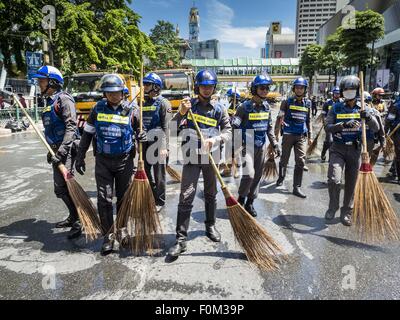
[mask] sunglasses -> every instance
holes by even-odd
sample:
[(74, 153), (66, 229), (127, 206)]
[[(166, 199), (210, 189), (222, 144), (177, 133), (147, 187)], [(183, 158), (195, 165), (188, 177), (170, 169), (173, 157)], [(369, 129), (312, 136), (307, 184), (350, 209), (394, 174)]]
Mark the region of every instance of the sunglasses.
[(261, 90), (269, 90), (269, 86), (259, 86), (257, 87)]

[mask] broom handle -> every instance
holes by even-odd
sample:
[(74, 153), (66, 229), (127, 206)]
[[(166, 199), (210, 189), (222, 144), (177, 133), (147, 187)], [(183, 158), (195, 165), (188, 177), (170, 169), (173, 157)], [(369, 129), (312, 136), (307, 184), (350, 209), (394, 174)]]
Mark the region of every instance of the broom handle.
[[(221, 176), (213, 158), (210, 152), (208, 152), (208, 156), (214, 171), (223, 189), (227, 187), (226, 186)], [(191, 119), (195, 126), (196, 130), (197, 133), (201, 141), (201, 144), (204, 145), (204, 139), (203, 134), (202, 134), (197, 122), (191, 109), (189, 109), (189, 114), (191, 117)]]
[(389, 133), (388, 137), (391, 138), (394, 134), (400, 127), (400, 123)]
[(234, 93), (233, 109), (235, 112), (236, 110), (236, 87)]
[[(362, 72), (361, 70), (359, 75), (360, 79), (360, 86), (361, 94), (360, 92), (361, 98), (361, 111), (364, 111), (365, 109), (365, 103), (363, 95), (364, 91), (363, 70)], [(362, 119), (362, 139), (363, 151), (364, 153), (367, 152), (367, 147), (366, 130), (366, 126), (365, 119)]]
[(51, 147), (50, 146), (47, 142), (43, 135), (35, 124), (33, 120), (25, 109), (20, 102), (15, 94), (13, 94), (14, 101), (16, 101), (19, 106), (19, 107), (23, 112), (32, 126), (42, 142), (48, 150), (51, 155), (54, 156), (55, 154)]
[[(139, 111), (139, 129), (141, 133), (143, 129), (143, 105), (143, 92), (144, 94), (143, 87), (143, 61), (141, 62), (140, 77), (140, 92)], [(139, 145), (139, 161), (142, 161), (143, 159), (143, 151), (142, 142), (140, 142)]]

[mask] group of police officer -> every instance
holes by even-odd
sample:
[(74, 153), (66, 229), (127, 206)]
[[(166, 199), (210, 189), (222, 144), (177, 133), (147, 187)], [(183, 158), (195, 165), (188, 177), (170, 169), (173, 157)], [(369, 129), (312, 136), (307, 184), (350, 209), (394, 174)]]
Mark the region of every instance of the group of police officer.
[[(208, 158), (208, 152), (219, 162), (222, 143), (231, 153), (228, 157), (233, 158), (240, 153), (242, 161), (242, 175), (238, 192), (238, 202), (254, 217), (258, 216), (253, 204), (257, 197), (265, 160), (266, 144), (271, 144), (276, 156), (280, 156), (278, 186), (283, 185), (292, 148), (295, 156), (295, 165), (293, 177), (293, 194), (301, 198), (307, 198), (301, 187), (305, 168), (306, 148), (312, 141), (311, 102), (307, 97), (308, 81), (301, 77), (293, 81), (293, 96), (282, 102), (274, 127), (267, 97), (273, 81), (268, 75), (255, 76), (251, 84), (252, 98), (241, 103), (231, 102), (230, 112), (218, 101), (212, 99), (218, 82), (216, 74), (210, 70), (202, 70), (195, 76), (195, 97), (185, 98), (170, 122), (176, 124), (177, 132), (182, 138), (182, 149), (184, 160), (177, 216), (176, 242), (167, 253), (174, 258), (186, 251), (189, 222), (200, 174), (202, 172), (204, 185), (205, 221), (206, 237), (215, 242), (221, 241), (221, 236), (215, 226), (216, 214), (217, 179)], [(81, 233), (78, 215), (69, 195), (63, 178), (56, 168), (61, 161), (71, 172), (86, 173), (85, 155), (92, 143), (94, 147), (98, 207), (104, 238), (101, 254), (106, 255), (114, 250), (113, 210), (112, 201), (115, 187), (118, 210), (135, 170), (134, 161), (137, 143), (143, 144), (145, 167), (159, 212), (165, 204), (165, 170), (169, 152), (168, 142), (169, 128), (167, 113), (171, 110), (169, 101), (161, 96), (162, 81), (156, 73), (148, 73), (144, 78), (143, 131), (139, 127), (140, 113), (137, 104), (124, 99), (124, 81), (116, 74), (105, 75), (101, 80), (100, 89), (105, 95), (92, 109), (80, 138), (76, 126), (76, 113), (73, 98), (62, 90), (63, 80), (61, 73), (53, 66), (40, 67), (36, 77), (47, 104), (42, 115), (46, 138), (56, 153), (54, 157), (49, 156), (47, 160), (53, 164), (55, 193), (65, 202), (70, 213), (67, 219), (57, 224), (59, 228), (70, 227), (69, 239), (77, 238)], [(345, 178), (345, 192), (340, 216), (342, 224), (350, 226), (355, 186), (360, 165), (361, 151), (361, 119), (365, 119), (371, 136), (382, 135), (382, 122), (371, 106), (360, 112), (360, 80), (354, 76), (346, 76), (333, 91), (333, 98), (324, 105), (323, 111), (326, 136), (321, 157), (323, 161), (329, 148), (328, 188), (330, 201), (324, 218), (332, 220), (339, 208), (340, 186), (343, 171)], [(400, 100), (389, 107), (384, 130), (387, 134), (400, 123)], [(400, 129), (393, 137), (396, 148), (395, 168), (400, 172)], [(199, 141), (193, 119), (197, 122), (205, 138), (204, 145)], [(281, 133), (282, 139), (280, 148), (276, 133)]]

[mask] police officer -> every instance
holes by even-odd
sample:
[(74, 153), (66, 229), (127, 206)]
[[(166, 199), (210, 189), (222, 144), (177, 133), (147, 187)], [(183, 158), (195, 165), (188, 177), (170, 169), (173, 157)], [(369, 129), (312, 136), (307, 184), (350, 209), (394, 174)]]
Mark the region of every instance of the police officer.
[(58, 168), (59, 163), (63, 163), (72, 174), (75, 159), (76, 147), (79, 138), (77, 128), (76, 112), (74, 99), (67, 93), (62, 90), (64, 81), (62, 75), (58, 69), (52, 66), (42, 66), (33, 77), (37, 79), (45, 105), (42, 114), (42, 119), (44, 127), (44, 132), (46, 140), (56, 154), (52, 157), (49, 152), (47, 156), (47, 161), (53, 165), (54, 191), (57, 197), (63, 201), (69, 210), (69, 216), (63, 221), (57, 223), (55, 228), (64, 228), (71, 227), (68, 236), (69, 240), (81, 236), (81, 226), (76, 208), (69, 194), (65, 180)]
[(343, 225), (347, 226), (351, 226), (351, 215), (353, 207), (354, 193), (356, 183), (361, 162), (361, 119), (365, 119), (370, 130), (374, 131), (378, 131), (378, 123), (370, 110), (365, 110), (360, 112), (361, 104), (355, 99), (359, 96), (360, 82), (359, 78), (355, 76), (345, 76), (340, 83), (340, 88), (344, 101), (336, 103), (329, 112), (326, 121), (325, 130), (333, 135), (333, 142), (330, 149), (328, 176), (329, 208), (324, 216), (328, 220), (332, 220), (339, 208), (339, 204), (341, 185), (341, 178), (344, 170), (345, 183), (343, 205), (341, 209), (340, 219)]
[(305, 160), (307, 144), (311, 144), (311, 101), (306, 98), (306, 94), (308, 85), (308, 81), (301, 77), (294, 80), (292, 85), (292, 89), (294, 93), (294, 97), (292, 97), (287, 100), (282, 101), (279, 114), (277, 118), (276, 127), (283, 127), (282, 150), (281, 159), (279, 165), (279, 177), (277, 181), (277, 186), (281, 186), (285, 178), (292, 147), (294, 148), (295, 160), (295, 165), (293, 181), (293, 194), (301, 198), (307, 198), (300, 188), (302, 183), (303, 172), (305, 164)]
[[(93, 108), (85, 124), (83, 133), (79, 147), (77, 159), (75, 165), (77, 171), (83, 175), (86, 169), (85, 160), (85, 156), (88, 149), (93, 138), (96, 137), (95, 168), (95, 174), (97, 189), (98, 210), (103, 231), (104, 237), (104, 241), (101, 250), (101, 255), (106, 255), (112, 252), (114, 241), (110, 236), (113, 223), (113, 209), (112, 202), (113, 198), (114, 186), (117, 199), (117, 213), (121, 203), (125, 192), (128, 188), (133, 172), (134, 165), (133, 161), (135, 154), (134, 138), (135, 136), (133, 109), (124, 99), (123, 91), (124, 89), (124, 82), (119, 75), (113, 74), (107, 74), (102, 77), (100, 84), (100, 90), (104, 95), (104, 99), (100, 100)], [(142, 133), (140, 138), (145, 140), (145, 134)]]
[[(400, 99), (398, 95), (395, 100), (391, 102), (385, 122), (385, 132), (388, 134), (395, 129), (400, 122)], [(391, 139), (393, 140), (395, 148), (395, 158), (393, 162), (393, 165), (395, 169), (393, 173), (393, 177), (397, 176), (398, 182), (400, 185), (400, 131), (399, 129), (392, 135)]]
[(124, 100), (129, 102), (130, 94), (129, 89), (126, 87), (124, 87), (124, 92), (123, 90), (124, 96)]
[(280, 155), (279, 146), (274, 134), (270, 107), (266, 99), (269, 92), (269, 88), (274, 83), (269, 75), (258, 75), (252, 80), (251, 87), (252, 99), (246, 101), (239, 106), (232, 122), (233, 129), (242, 129), (242, 139), (244, 162), (243, 170), (246, 170), (242, 177), (238, 191), (239, 195), (238, 202), (254, 217), (258, 216), (253, 204), (258, 195), (259, 187), (264, 165), (267, 138), (278, 156)]
[(384, 89), (379, 87), (376, 87), (372, 92), (372, 106), (381, 113), (381, 114), (386, 115), (387, 112), (385, 104), (383, 100), (383, 96), (385, 93)]
[[(332, 99), (327, 100), (324, 104), (322, 110), (321, 114), (322, 113), (324, 117), (324, 121), (325, 121), (329, 111), (335, 103), (340, 102), (340, 88), (336, 85), (332, 90)], [(326, 132), (326, 134), (321, 154), (321, 159), (323, 163), (326, 159), (326, 153), (329, 149), (329, 148), (332, 143), (332, 134)]]
[[(224, 144), (225, 148), (224, 147), (225, 153), (225, 167), (221, 176), (228, 177), (232, 175), (232, 169), (235, 164), (237, 167), (235, 171), (235, 175), (234, 178), (239, 178), (238, 171), (240, 164), (240, 157), (235, 157), (234, 142), (233, 135), (231, 140)], [(236, 110), (240, 103), (240, 94), (231, 88), (227, 92), (226, 94), (229, 100), (229, 106), (227, 110), (231, 123), (234, 117)], [(232, 162), (235, 158), (236, 164)]]
[[(222, 104), (212, 102), (211, 98), (216, 89), (217, 81), (217, 76), (212, 70), (202, 70), (195, 76), (195, 92), (198, 96), (198, 98), (183, 100), (178, 113), (173, 117), (172, 121), (176, 121), (178, 126), (181, 130), (183, 142), (182, 147), (185, 159), (182, 174), (181, 190), (178, 207), (177, 222), (177, 242), (169, 251), (170, 257), (176, 257), (186, 250), (186, 246), (187, 234), (193, 201), (195, 197), (200, 172), (202, 172), (204, 181), (204, 187), (205, 209), (206, 219), (205, 224), (207, 237), (214, 242), (219, 242), (221, 238), (220, 234), (215, 226), (216, 216), (216, 202), (217, 188), (216, 177), (207, 155), (207, 151), (215, 153), (214, 151), (219, 152), (221, 141), (225, 142), (229, 140), (232, 134), (230, 122), (228, 114), (224, 110)], [(194, 124), (188, 114), (190, 108), (205, 138), (205, 145), (202, 146), (196, 133)]]
[(372, 107), (372, 102), (373, 100), (371, 95), (366, 91), (364, 91), (363, 96), (366, 104), (366, 108), (370, 111), (372, 116), (377, 120), (378, 124), (378, 130), (376, 133), (367, 126), (366, 134), (367, 140), (367, 150), (371, 158), (375, 145), (375, 144), (379, 142), (381, 148), (384, 148), (386, 141), (383, 121), (381, 117), (381, 113), (376, 109)]
[(143, 126), (147, 133), (148, 142), (143, 143), (143, 150), (145, 166), (145, 170), (152, 188), (158, 212), (162, 209), (165, 204), (166, 180), (166, 161), (168, 154), (168, 126), (166, 118), (167, 112), (171, 107), (170, 102), (160, 94), (162, 87), (162, 79), (155, 73), (152, 72), (145, 75), (143, 82), (145, 97), (143, 108)]

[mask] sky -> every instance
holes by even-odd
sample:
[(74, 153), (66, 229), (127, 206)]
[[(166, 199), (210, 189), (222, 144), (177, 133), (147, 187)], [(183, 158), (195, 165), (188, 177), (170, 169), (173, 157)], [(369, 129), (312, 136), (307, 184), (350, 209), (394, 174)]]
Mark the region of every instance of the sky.
[[(264, 46), (265, 36), (271, 21), (281, 21), (283, 33), (294, 33), (296, 22), (296, 0), (198, 0), (194, 2), (199, 11), (200, 19), (200, 40), (219, 39), (221, 48), (220, 58), (249, 57), (260, 58), (260, 48)], [(188, 39), (188, 19), (190, 9), (193, 5), (193, 0), (132, 0), (130, 7), (142, 17), (140, 25), (141, 30), (148, 34), (158, 20), (165, 20), (179, 25), (180, 37)]]

